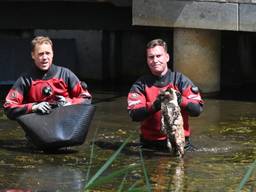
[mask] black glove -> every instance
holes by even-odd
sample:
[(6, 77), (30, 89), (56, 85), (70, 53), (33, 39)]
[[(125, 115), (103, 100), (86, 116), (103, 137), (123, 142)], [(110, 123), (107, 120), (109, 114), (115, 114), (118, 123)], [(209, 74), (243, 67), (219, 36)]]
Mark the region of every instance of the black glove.
[(155, 101), (153, 103), (152, 107), (152, 111), (155, 112), (159, 111), (161, 108), (161, 103), (163, 99), (163, 95), (161, 92), (157, 97)]
[(178, 105), (180, 105), (182, 101), (182, 96), (180, 92), (172, 88), (168, 88), (166, 91), (166, 92), (170, 92), (172, 95), (174, 91), (175, 95), (176, 93)]
[(182, 101), (182, 96), (180, 92), (176, 91), (175, 92), (177, 96), (177, 101), (179, 106), (180, 105)]

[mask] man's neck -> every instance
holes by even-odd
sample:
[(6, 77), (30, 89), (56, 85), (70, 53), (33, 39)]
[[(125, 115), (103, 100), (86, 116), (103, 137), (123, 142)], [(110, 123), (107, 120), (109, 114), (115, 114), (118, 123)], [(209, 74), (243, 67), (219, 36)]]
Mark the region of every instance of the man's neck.
[(155, 76), (162, 77), (165, 75), (166, 75), (167, 71), (168, 73), (168, 68), (165, 68), (167, 69), (162, 72), (163, 73), (155, 74), (154, 73)]

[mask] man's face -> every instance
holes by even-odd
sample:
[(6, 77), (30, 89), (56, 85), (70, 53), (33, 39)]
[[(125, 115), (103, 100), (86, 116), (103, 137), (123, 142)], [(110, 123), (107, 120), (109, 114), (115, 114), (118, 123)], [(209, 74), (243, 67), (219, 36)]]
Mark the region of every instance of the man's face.
[(52, 63), (53, 57), (53, 52), (52, 47), (51, 45), (47, 43), (42, 43), (44, 44), (37, 44), (34, 49), (34, 51), (30, 54), (32, 54), (32, 58), (34, 61), (36, 66), (41, 70), (45, 71), (49, 69)]
[(159, 76), (163, 75), (167, 72), (168, 68), (167, 64), (169, 60), (169, 55), (164, 49), (162, 46), (154, 46), (156, 47), (147, 49), (147, 63), (149, 67), (152, 74)]

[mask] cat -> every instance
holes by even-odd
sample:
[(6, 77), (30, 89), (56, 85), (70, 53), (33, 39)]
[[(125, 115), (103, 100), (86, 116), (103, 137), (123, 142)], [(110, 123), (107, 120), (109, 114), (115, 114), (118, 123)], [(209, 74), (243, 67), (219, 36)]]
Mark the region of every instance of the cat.
[(167, 145), (170, 151), (171, 152), (176, 156), (183, 157), (184, 155), (185, 137), (183, 127), (183, 119), (181, 113), (181, 109), (178, 103), (177, 97), (176, 90), (172, 89), (168, 89), (168, 90), (161, 93), (162, 97), (161, 108), (161, 132), (167, 135)]

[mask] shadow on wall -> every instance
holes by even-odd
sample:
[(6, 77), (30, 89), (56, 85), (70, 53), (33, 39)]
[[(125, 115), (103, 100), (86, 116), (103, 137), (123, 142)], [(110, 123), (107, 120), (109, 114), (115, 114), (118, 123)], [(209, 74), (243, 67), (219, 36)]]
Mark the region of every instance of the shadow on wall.
[[(0, 64), (1, 68), (0, 73), (0, 85), (9, 85), (14, 83), (19, 76), (29, 71), (30, 67), (34, 64), (31, 58), (31, 50), (30, 45), (31, 39), (0, 39), (0, 58), (1, 56)], [(75, 40), (69, 39), (52, 39), (54, 46), (54, 59), (53, 63), (59, 65), (64, 66), (70, 69), (76, 73), (77, 67), (77, 62), (78, 64), (77, 57), (76, 44)]]
[(255, 93), (256, 93), (255, 87), (256, 85), (256, 75), (255, 77), (256, 68), (255, 64), (256, 58), (254, 52), (256, 45), (256, 34), (247, 32), (242, 32), (222, 31), (222, 47), (221, 54), (222, 52), (221, 61), (221, 99), (243, 100), (252, 101), (256, 101)]
[[(31, 58), (31, 46), (30, 48), (31, 39), (0, 39), (0, 58), (1, 56), (0, 64), (1, 68), (0, 73), (0, 102), (1, 100), (0, 106), (2, 106), (2, 102), (11, 86), (17, 79), (21, 75), (27, 73), (34, 64)], [(78, 71), (78, 63), (77, 50), (76, 43), (74, 39), (52, 39), (54, 46), (54, 59), (53, 63), (66, 67), (70, 69), (75, 73)]]

